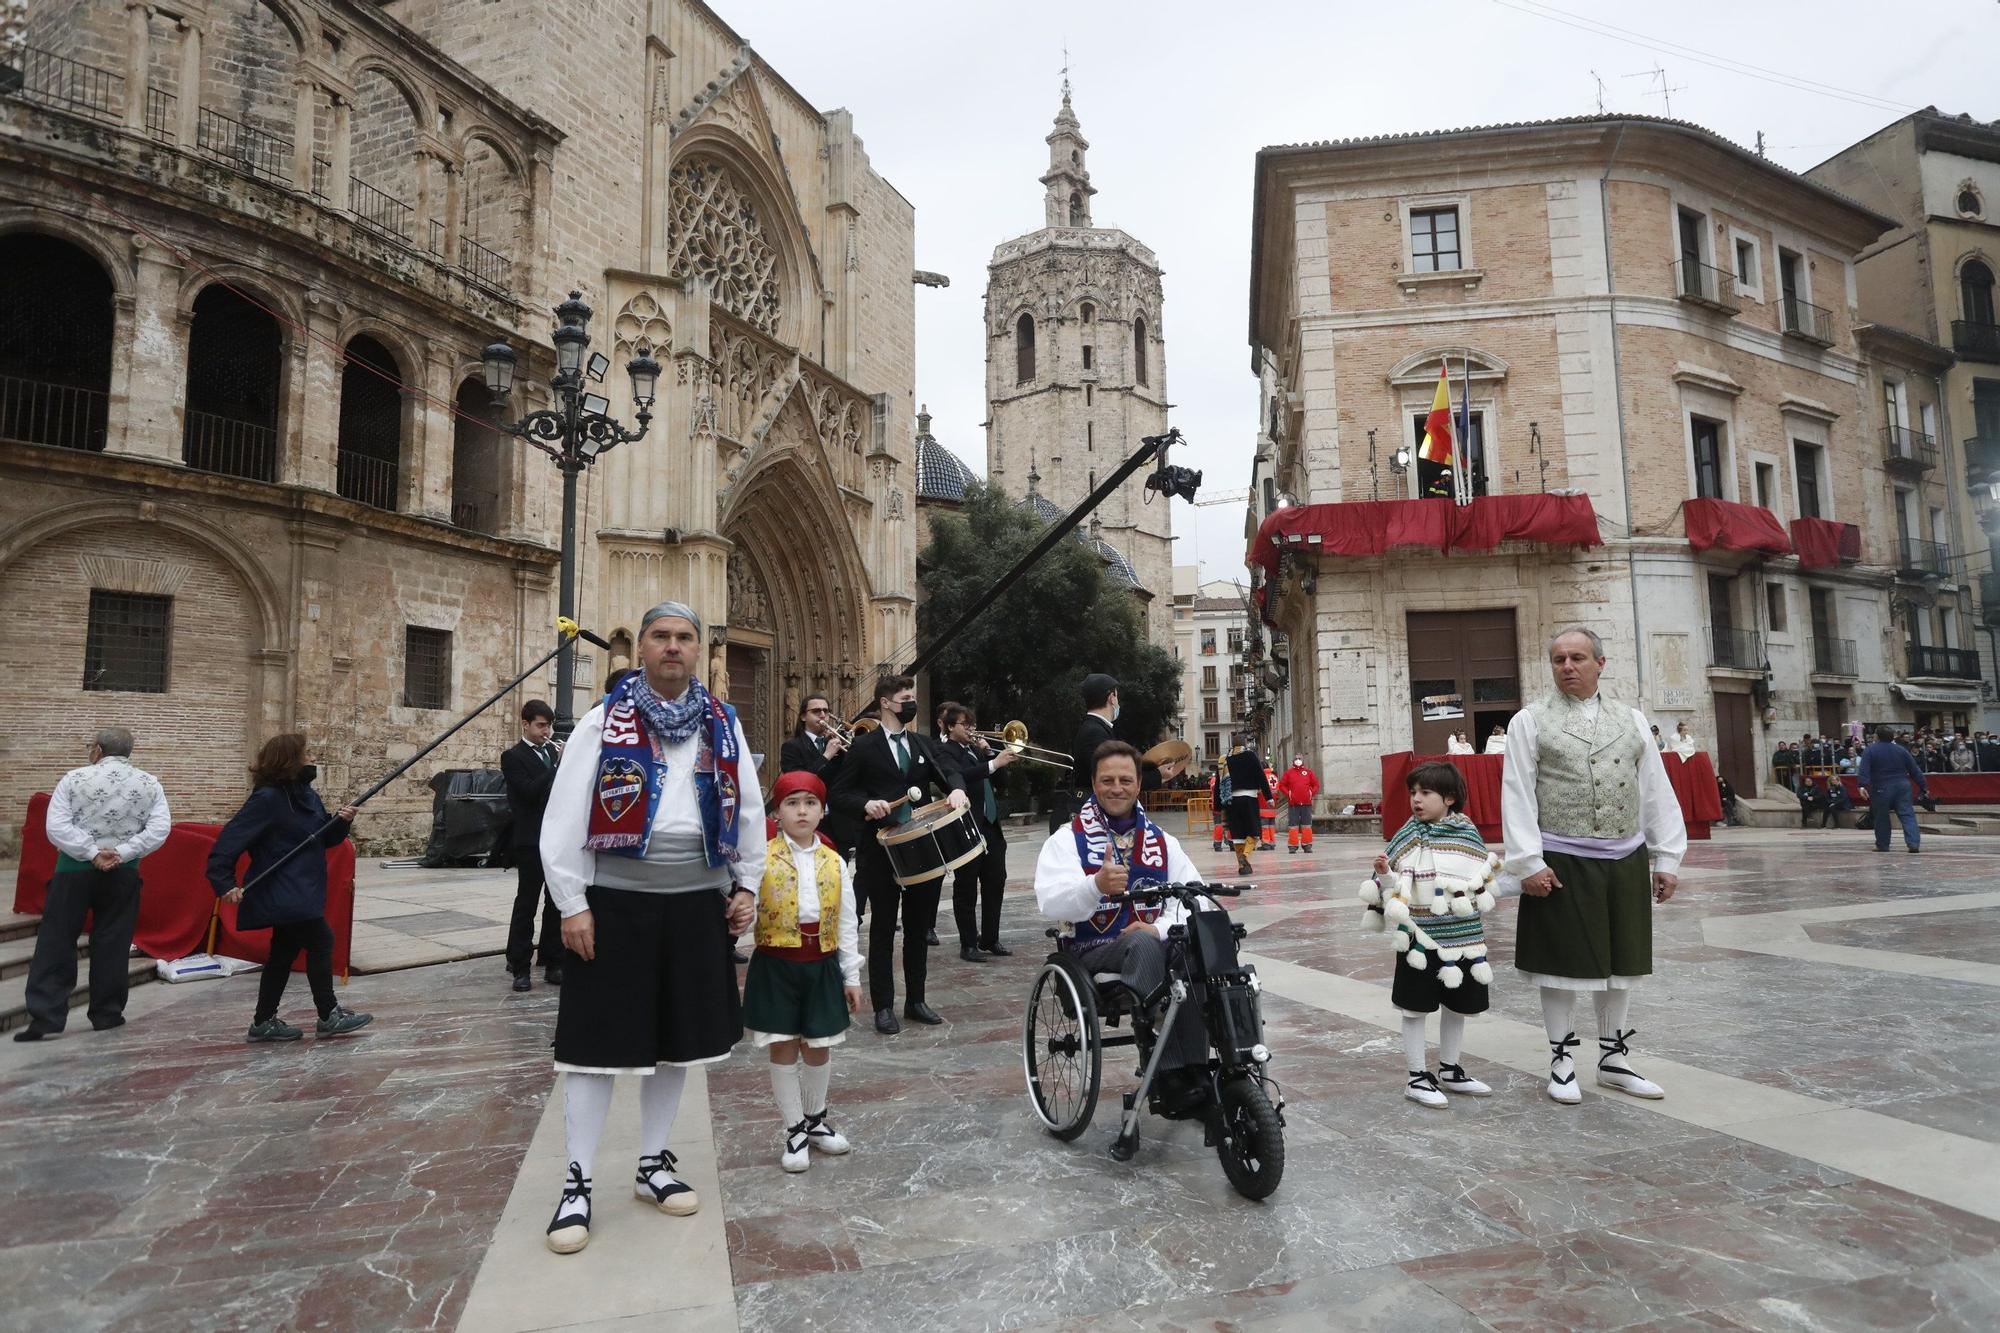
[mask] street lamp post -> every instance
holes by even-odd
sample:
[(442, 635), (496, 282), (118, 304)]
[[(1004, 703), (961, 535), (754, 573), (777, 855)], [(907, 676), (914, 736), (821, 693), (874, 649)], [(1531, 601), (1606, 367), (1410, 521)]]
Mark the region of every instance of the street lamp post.
[[(600, 352), (584, 358), (590, 339), (586, 328), (594, 312), (575, 290), (554, 311), (558, 323), (551, 336), (557, 353), (557, 372), (550, 384), (560, 400), (557, 407), (535, 411), (515, 422), (494, 421), (497, 430), (528, 440), (550, 454), (561, 472), (563, 484), (559, 615), (575, 618), (577, 479), (587, 467), (615, 446), (643, 438), (649, 426), (661, 367), (642, 344), (627, 365), (638, 429), (630, 431), (609, 417), (609, 402), (602, 394), (586, 392), (586, 382), (601, 383), (611, 362)], [(485, 380), (497, 412), (506, 408), (517, 358), (509, 343), (497, 342), (484, 349)], [(573, 652), (559, 654), (555, 707), (555, 731), (564, 737), (572, 730)]]

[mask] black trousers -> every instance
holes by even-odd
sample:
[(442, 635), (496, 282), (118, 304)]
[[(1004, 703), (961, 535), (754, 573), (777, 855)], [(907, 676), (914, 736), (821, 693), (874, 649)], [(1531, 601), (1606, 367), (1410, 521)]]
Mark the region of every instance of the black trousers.
[(953, 886), (953, 907), (961, 948), (997, 946), (1006, 871), (1006, 841), (999, 827), (980, 817), (978, 823), (987, 847), (983, 855), (956, 871)]
[(924, 1001), (928, 954), (927, 936), (935, 925), (943, 879), (905, 890), (896, 883), (885, 852), (870, 837), (859, 850), (856, 874), (857, 897), (865, 896), (870, 905), (868, 967), (872, 1007), (894, 1009), (896, 998), (894, 971), (895, 933), (899, 904), (903, 929), (902, 960), (906, 1003)]
[(336, 1006), (331, 964), (335, 941), (329, 925), (323, 917), (300, 922), (285, 923), (273, 927), (269, 958), (262, 972), (254, 1021), (261, 1022), (275, 1017), (294, 964), (301, 951), (305, 952), (307, 976), (319, 1016), (324, 1019)]
[[(1104, 946), (1079, 956), (1092, 974), (1117, 971), (1127, 986), (1139, 995), (1149, 995), (1166, 980), (1165, 945), (1152, 929), (1139, 929), (1123, 934)], [(1206, 1065), (1208, 1040), (1199, 992), (1192, 989), (1177, 1012), (1172, 1030), (1157, 1034), (1162, 1046), (1159, 1068), (1164, 1071)], [(1163, 1018), (1168, 1001), (1164, 996), (1151, 1013), (1155, 1024)]]
[[(537, 848), (520, 848), (516, 850), (517, 891), (512, 910), (505, 954), (508, 970), (517, 975), (529, 971), (532, 958), (538, 958), (544, 968), (563, 966), (564, 953), (560, 932), (560, 916), (546, 892), (543, 867)], [(538, 950), (535, 933), (536, 910), (540, 903), (541, 929)]]
[(127, 863), (107, 872), (91, 867), (59, 873), (50, 881), (25, 991), (25, 1003), (33, 1029), (59, 1033), (66, 1025), (77, 972), (77, 941), (87, 912), (91, 917), (88, 1017), (94, 1026), (121, 1017), (129, 994), (129, 955), (137, 918), (141, 883), (136, 863)]

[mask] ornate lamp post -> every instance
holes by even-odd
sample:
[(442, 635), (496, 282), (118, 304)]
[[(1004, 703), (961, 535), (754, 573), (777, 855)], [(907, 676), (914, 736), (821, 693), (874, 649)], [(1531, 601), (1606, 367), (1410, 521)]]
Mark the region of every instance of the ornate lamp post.
[[(611, 448), (643, 438), (649, 426), (661, 366), (642, 345), (627, 365), (638, 429), (628, 430), (610, 418), (608, 398), (586, 390), (586, 382), (601, 383), (611, 362), (600, 352), (584, 357), (590, 341), (586, 328), (594, 312), (575, 290), (554, 311), (558, 323), (552, 334), (559, 369), (550, 384), (559, 397), (558, 407), (535, 411), (515, 422), (494, 421), (497, 430), (528, 440), (554, 458), (563, 478), (563, 503), (559, 615), (575, 618), (577, 479), (587, 467)], [(506, 342), (495, 342), (483, 354), (486, 383), (497, 411), (505, 409), (512, 386), (517, 353)], [(572, 729), (573, 653), (559, 655), (555, 705), (557, 734), (566, 736)]]

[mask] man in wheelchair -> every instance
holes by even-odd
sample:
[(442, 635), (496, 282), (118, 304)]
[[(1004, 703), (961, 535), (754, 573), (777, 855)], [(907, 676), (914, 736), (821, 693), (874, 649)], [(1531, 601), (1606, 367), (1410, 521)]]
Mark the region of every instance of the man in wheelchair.
[[(1101, 744), (1093, 755), (1092, 794), (1072, 820), (1047, 838), (1036, 866), (1035, 891), (1041, 913), (1066, 924), (1058, 948), (1075, 956), (1093, 977), (1116, 973), (1129, 994), (1123, 997), (1128, 1007), (1138, 1008), (1138, 999), (1160, 995), (1149, 1014), (1138, 1016), (1156, 1023), (1165, 1006), (1166, 953), (1164, 941), (1170, 928), (1185, 921), (1188, 908), (1175, 898), (1140, 905), (1128, 893), (1149, 883), (1200, 883), (1200, 875), (1175, 838), (1154, 824), (1138, 806), (1140, 753), (1127, 742), (1112, 740)], [(1161, 1049), (1155, 1099), (1164, 1107), (1202, 1097), (1201, 1082), (1189, 1072), (1206, 1064), (1209, 1042), (1199, 1003), (1181, 1004), (1170, 1031), (1159, 1034)]]

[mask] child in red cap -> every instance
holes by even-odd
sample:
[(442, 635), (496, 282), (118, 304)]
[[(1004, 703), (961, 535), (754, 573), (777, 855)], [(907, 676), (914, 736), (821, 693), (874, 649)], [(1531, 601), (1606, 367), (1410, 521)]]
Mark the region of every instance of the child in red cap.
[(743, 1020), (747, 1035), (769, 1052), (771, 1081), (786, 1135), (781, 1165), (788, 1172), (806, 1171), (813, 1149), (833, 1156), (849, 1152), (849, 1142), (826, 1121), (831, 1047), (843, 1041), (851, 1013), (860, 1010), (860, 961), (852, 873), (841, 856), (816, 836), (825, 808), (826, 789), (819, 778), (797, 769), (778, 778), (771, 797), (779, 832), (768, 844), (755, 921), (755, 949), (745, 981)]

